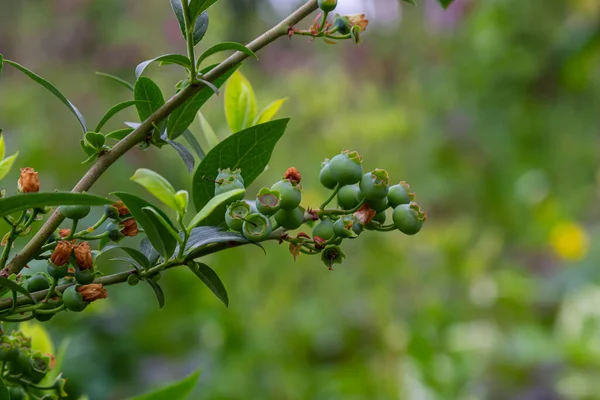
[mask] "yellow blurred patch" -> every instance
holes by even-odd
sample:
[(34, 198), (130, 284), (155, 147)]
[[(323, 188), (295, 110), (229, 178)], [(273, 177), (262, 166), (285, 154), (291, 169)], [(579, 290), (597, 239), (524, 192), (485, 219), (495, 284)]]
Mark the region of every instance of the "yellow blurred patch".
[(550, 239), (553, 249), (558, 256), (566, 260), (573, 261), (580, 260), (587, 254), (589, 243), (589, 239), (587, 234), (583, 228), (579, 224), (572, 222), (566, 222), (555, 225), (551, 232)]

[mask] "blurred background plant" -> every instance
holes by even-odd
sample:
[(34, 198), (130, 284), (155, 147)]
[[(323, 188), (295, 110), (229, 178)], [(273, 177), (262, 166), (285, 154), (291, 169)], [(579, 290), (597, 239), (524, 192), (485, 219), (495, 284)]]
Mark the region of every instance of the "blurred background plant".
[[(288, 132), (277, 146), (268, 170), (254, 183), (254, 189), (271, 184), (292, 164), (303, 173), (304, 206), (313, 205), (326, 195), (317, 178), (322, 160), (349, 146), (362, 152), (367, 170), (384, 165), (394, 181), (409, 181), (430, 218), (419, 236), (367, 234), (347, 251), (346, 262), (331, 273), (317, 260), (302, 256), (294, 263), (286, 247), (268, 244), (269, 257), (252, 248), (238, 248), (212, 257), (210, 263), (228, 288), (231, 306), (227, 310), (211, 292), (178, 270), (162, 280), (168, 301), (161, 311), (148, 287), (109, 288), (110, 299), (78, 315), (59, 315), (46, 325), (56, 343), (69, 336), (70, 344), (62, 367), (72, 399), (85, 392), (92, 399), (121, 399), (202, 369), (201, 379), (193, 398), (228, 399), (266, 398), (281, 399), (595, 399), (600, 390), (597, 372), (600, 365), (600, 248), (593, 246), (600, 235), (598, 204), (600, 177), (597, 106), (600, 102), (600, 3), (593, 0), (483, 2), (456, 0), (445, 12), (434, 0), (421, 1), (417, 8), (397, 0), (340, 0), (339, 13), (367, 12), (370, 22), (362, 46), (331, 45), (301, 37), (276, 42), (260, 53), (261, 62), (247, 61), (241, 70), (253, 86), (261, 108), (273, 99), (288, 98), (278, 114), (292, 117)], [(20, 2), (0, 0), (0, 52), (40, 73), (59, 88), (94, 122), (112, 104), (129, 98), (126, 89), (92, 74), (95, 69), (131, 79), (135, 65), (158, 54), (186, 50), (167, 1), (55, 0)], [(0, 121), (9, 155), (19, 150), (18, 166), (38, 169), (43, 190), (70, 189), (83, 172), (76, 121), (50, 95), (18, 73), (5, 68), (0, 87)], [(277, 22), (300, 2), (229, 0), (211, 9), (211, 28), (203, 42), (206, 47), (223, 40), (246, 41)], [(100, 179), (93, 192), (103, 194), (123, 186), (135, 192), (128, 179), (138, 167), (151, 167), (179, 187), (189, 189), (191, 179), (174, 150), (132, 151)], [(220, 139), (229, 132), (221, 97), (212, 98), (202, 112)], [(170, 88), (180, 79), (176, 69), (165, 65), (155, 77), (158, 83)], [(123, 269), (126, 265), (104, 265), (107, 272)], [(18, 167), (5, 180), (17, 182)], [(136, 118), (134, 110), (125, 110), (122, 117)], [(203, 128), (197, 121), (191, 128), (199, 135)]]

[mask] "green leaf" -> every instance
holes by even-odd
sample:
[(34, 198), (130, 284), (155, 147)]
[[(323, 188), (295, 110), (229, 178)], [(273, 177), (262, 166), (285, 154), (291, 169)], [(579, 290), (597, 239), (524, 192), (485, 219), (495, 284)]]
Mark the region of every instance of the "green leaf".
[(105, 138), (108, 138), (116, 140), (121, 140), (123, 139), (130, 133), (135, 129), (131, 128), (125, 128), (119, 130), (113, 131), (107, 134)]
[(165, 54), (149, 60), (145, 61), (141, 63), (136, 67), (135, 72), (136, 80), (140, 77), (148, 65), (154, 62), (159, 62), (159, 65), (175, 64), (180, 65), (188, 69), (192, 66), (189, 59), (187, 56), (179, 54)]
[(271, 121), (284, 103), (287, 101), (287, 98), (283, 98), (275, 101), (270, 104), (266, 107), (257, 115), (254, 125), (263, 123)]
[(62, 192), (44, 192), (40, 193), (25, 193), (12, 196), (6, 197), (0, 199), (0, 217), (5, 216), (24, 209), (45, 207), (48, 206), (73, 205), (80, 205), (99, 206), (112, 203), (113, 202), (105, 198), (84, 193)]
[(99, 133), (93, 132), (87, 132), (85, 135), (85, 139), (87, 143), (96, 149), (96, 151), (99, 151), (103, 149), (106, 140), (105, 136)]
[(219, 0), (190, 0), (189, 6), (190, 8), (190, 13), (193, 19), (197, 18), (200, 14), (206, 10), (218, 1)]
[(149, 117), (159, 108), (165, 103), (161, 90), (149, 77), (140, 77), (136, 82), (134, 89), (134, 99), (137, 100), (136, 107), (141, 121), (145, 121)]
[[(138, 224), (142, 227), (145, 233), (152, 245), (159, 253), (167, 258), (171, 255), (167, 251), (164, 243), (161, 237), (168, 235), (168, 233), (161, 224), (157, 221), (149, 217), (143, 210), (144, 207), (155, 207), (145, 200), (139, 197), (129, 193), (120, 192), (112, 193), (121, 200), (128, 208)], [(162, 215), (167, 219), (169, 218), (165, 215)]]
[(178, 230), (169, 218), (161, 211), (158, 208), (151, 206), (145, 207), (142, 209), (151, 213), (155, 216), (162, 226), (166, 227), (165, 228), (177, 242), (179, 237)]
[(157, 261), (160, 255), (152, 245), (148, 238), (146, 237), (141, 240), (141, 241), (139, 245), (140, 250), (144, 255), (145, 257), (149, 259), (151, 264), (154, 265)]
[[(199, 91), (195, 95), (180, 106), (169, 116), (167, 124), (167, 135), (170, 140), (174, 140), (184, 132), (190, 125), (193, 121), (198, 111), (215, 92), (209, 87), (205, 87)], [(221, 87), (239, 66), (235, 66), (214, 81), (213, 84), (217, 87)], [(202, 75), (216, 66), (217, 65), (213, 65), (201, 71)]]
[(151, 286), (155, 293), (159, 304), (159, 308), (163, 308), (165, 302), (164, 293), (162, 289), (158, 283), (150, 278), (151, 279), (146, 279), (146, 282)]
[(201, 160), (202, 159), (206, 156), (205, 155), (204, 151), (195, 137), (188, 129), (183, 132), (183, 136), (186, 140), (190, 146), (198, 156)]
[(34, 298), (32, 296), (27, 290), (18, 284), (14, 281), (4, 277), (0, 277), (0, 287), (4, 287), (14, 292), (17, 292), (22, 294), (26, 296), (31, 299), (35, 304), (38, 301)]
[(164, 204), (175, 210), (180, 210), (175, 199), (175, 191), (172, 185), (163, 177), (157, 173), (148, 169), (142, 168), (137, 170), (130, 179), (139, 184), (145, 188), (154, 196)]
[(200, 371), (196, 371), (187, 377), (181, 380), (153, 391), (149, 393), (141, 395), (128, 399), (129, 400), (186, 400), (195, 387), (200, 375)]
[(104, 248), (99, 255), (107, 252), (114, 249), (119, 249), (125, 252), (141, 267), (146, 270), (150, 269), (152, 265), (149, 260), (143, 253), (135, 249), (127, 247), (123, 247), (115, 245), (109, 245)]
[(198, 112), (198, 119), (204, 136), (206, 141), (210, 148), (213, 148), (219, 144), (219, 140), (212, 127), (206, 119), (201, 112)]
[(43, 78), (28, 69), (17, 63), (13, 61), (8, 60), (4, 60), (5, 63), (12, 66), (20, 71), (36, 82), (41, 85), (49, 91), (63, 103), (76, 117), (83, 130), (84, 134), (87, 130), (86, 124), (83, 117), (79, 111), (57, 88), (49, 82)]
[(257, 55), (251, 50), (244, 45), (239, 43), (233, 42), (222, 42), (211, 47), (202, 53), (199, 57), (196, 64), (198, 68), (204, 60), (210, 56), (219, 52), (230, 50), (233, 50), (242, 52), (257, 59), (258, 59)]
[(104, 77), (117, 83), (131, 90), (132, 91), (134, 91), (134, 86), (130, 83), (125, 80), (110, 74), (105, 73), (96, 71), (96, 75)]
[(165, 253), (163, 253), (163, 257), (167, 260), (172, 256), (178, 243), (177, 229), (173, 227), (169, 220), (157, 209), (153, 207), (144, 207), (143, 211), (146, 215), (161, 232), (161, 238), (165, 248)]
[(446, 8), (455, 0), (438, 0), (441, 5), (445, 8)]
[(195, 275), (201, 279), (204, 283), (225, 305), (227, 308), (229, 302), (228, 295), (224, 286), (222, 282), (216, 273), (210, 267), (205, 264), (201, 263), (196, 263), (197, 270), (191, 267), (189, 268)]
[(1, 180), (8, 174), (12, 167), (19, 153), (18, 152), (0, 161), (0, 180)]
[(178, 22), (180, 27), (181, 32), (184, 38), (186, 37), (185, 32), (185, 20), (181, 0), (170, 0), (171, 6)]
[[(261, 174), (268, 163), (276, 143), (283, 135), (290, 119), (280, 119), (248, 128), (233, 135), (224, 140), (207, 154), (194, 173), (192, 194), (196, 210), (200, 211), (214, 196), (214, 183), (204, 180), (203, 176), (215, 178), (219, 168), (240, 168), (242, 176), (247, 187)], [(203, 225), (219, 225), (223, 220), (224, 211), (219, 217), (214, 213), (204, 221)]]
[[(184, 253), (186, 260), (192, 260), (202, 256), (202, 250), (208, 245), (216, 243), (229, 243), (233, 247), (245, 244), (253, 244), (263, 249), (264, 249), (261, 244), (248, 241), (244, 236), (237, 232), (225, 231), (218, 227), (210, 226), (203, 226), (192, 229)], [(179, 251), (178, 247), (175, 251)]]
[(39, 384), (41, 386), (48, 386), (52, 385), (57, 377), (60, 373), (63, 362), (68, 348), (70, 343), (70, 338), (67, 337), (61, 341), (57, 351), (54, 353), (55, 357), (54, 367), (48, 372), (44, 378)]
[(195, 159), (191, 153), (184, 145), (174, 141), (168, 140), (166, 141), (178, 154), (185, 164), (187, 169), (190, 174), (192, 173), (195, 166)]
[(144, 269), (142, 265), (132, 258), (126, 257), (115, 257), (117, 258), (112, 258), (108, 261), (121, 261), (126, 263), (134, 267), (138, 273), (140, 273), (144, 272)]
[[(127, 108), (142, 102), (134, 100), (132, 101), (127, 101), (117, 104), (110, 108), (98, 123), (96, 127), (95, 132), (100, 132), (103, 126), (115, 115), (119, 112)], [(147, 101), (142, 101), (143, 103), (147, 103)]]
[(188, 230), (189, 230), (197, 226), (201, 223), (213, 213), (220, 206), (225, 203), (232, 198), (241, 195), (245, 194), (245, 189), (235, 189), (218, 195), (212, 198), (194, 217), (188, 226)]
[[(0, 400), (11, 400), (11, 399), (8, 387), (6, 385), (2, 379), (0, 377)], [(1, 68), (0, 66), (0, 70), (1, 72)], [(0, 65), (1, 67), (1, 63)]]
[(202, 40), (208, 29), (209, 23), (209, 18), (207, 13), (203, 12), (196, 20), (194, 25), (194, 29), (193, 38), (194, 46), (198, 44)]
[(226, 119), (231, 130), (234, 133), (251, 126), (256, 116), (256, 98), (252, 87), (249, 81), (237, 70), (231, 77), (226, 85), (225, 94), (225, 109)]

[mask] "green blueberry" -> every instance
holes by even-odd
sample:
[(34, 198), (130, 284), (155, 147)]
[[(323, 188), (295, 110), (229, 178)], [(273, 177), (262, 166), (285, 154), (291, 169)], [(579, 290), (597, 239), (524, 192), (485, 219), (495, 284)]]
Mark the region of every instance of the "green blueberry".
[(91, 209), (90, 206), (80, 205), (76, 205), (72, 206), (61, 206), (60, 209), (61, 214), (66, 218), (74, 220), (79, 220), (85, 217), (89, 214)]
[(108, 237), (111, 241), (116, 242), (118, 242), (122, 240), (125, 236), (121, 231), (124, 227), (118, 223), (114, 222), (109, 222), (106, 227), (106, 231), (108, 232)]
[(27, 375), (31, 369), (31, 365), (30, 361), (31, 357), (30, 358), (31, 354), (30, 350), (20, 348), (17, 358), (16, 359), (6, 364), (9, 371), (13, 374), (23, 374)]
[(105, 205), (104, 208), (104, 213), (107, 218), (117, 220), (115, 219), (119, 219), (119, 212), (117, 208), (111, 205)]
[(300, 204), (301, 200), (301, 191), (299, 186), (292, 184), (291, 180), (283, 179), (272, 185), (271, 190), (274, 191), (278, 191), (280, 195), (280, 210), (293, 210), (297, 208)]
[(350, 33), (351, 29), (351, 25), (348, 17), (339, 15), (340, 14), (336, 14), (333, 25), (341, 35), (346, 35)]
[(74, 275), (77, 282), (78, 283), (82, 285), (90, 284), (93, 282), (95, 278), (95, 274), (92, 268), (86, 269), (87, 270), (82, 270), (78, 267), (75, 268), (75, 273)]
[(385, 211), (381, 212), (377, 213), (373, 219), (367, 224), (366, 223), (365, 228), (368, 230), (374, 230), (376, 226), (380, 226), (384, 224), (386, 220), (387, 216)]
[(337, 0), (318, 0), (318, 5), (321, 10), (325, 12), (329, 12), (334, 11), (337, 5)]
[(244, 236), (250, 241), (255, 242), (261, 241), (267, 239), (271, 233), (271, 224), (270, 220), (267, 216), (260, 214), (250, 214), (243, 223), (242, 228), (242, 232)]
[(423, 223), (426, 219), (426, 215), (422, 212), (417, 204), (413, 202), (409, 204), (402, 204), (394, 208), (392, 216), (395, 227), (405, 234), (409, 235), (413, 235), (417, 233), (421, 230)]
[(328, 189), (334, 190), (337, 185), (337, 182), (333, 177), (330, 170), (329, 165), (329, 160), (327, 159), (322, 163), (322, 167), (320, 171), (319, 178), (321, 184)]
[(297, 229), (303, 224), (304, 220), (304, 215), (305, 211), (302, 207), (298, 207), (292, 210), (281, 209), (273, 215), (275, 219), (278, 224), (286, 229), (291, 230)]
[(369, 207), (377, 212), (377, 213), (382, 212), (389, 208), (389, 204), (387, 198), (385, 197), (379, 200), (367, 200), (366, 202), (369, 206)]
[(136, 286), (140, 281), (139, 277), (137, 275), (133, 274), (132, 274), (128, 276), (127, 282), (129, 286)]
[(389, 177), (387, 171), (380, 169), (375, 169), (374, 171), (364, 174), (361, 179), (359, 186), (362, 193), (365, 199), (375, 201), (386, 198), (389, 188), (388, 190)]
[(356, 183), (360, 181), (363, 174), (362, 159), (358, 152), (346, 150), (332, 158), (329, 164), (329, 167), (331, 175), (339, 185), (348, 185)]
[(338, 206), (345, 210), (349, 210), (355, 208), (359, 204), (363, 197), (361, 191), (357, 185), (347, 185), (340, 188), (337, 195)]
[(27, 394), (24, 389), (20, 386), (12, 386), (9, 388), (10, 400), (26, 400), (27, 398)]
[(344, 238), (356, 237), (356, 234), (353, 229), (354, 222), (354, 218), (350, 215), (344, 215), (339, 218), (334, 224), (334, 230), (335, 234), (339, 237)]
[(414, 194), (410, 192), (410, 186), (405, 182), (403, 181), (398, 184), (390, 186), (389, 191), (387, 196), (389, 203), (392, 208), (395, 208), (399, 205), (404, 204), (408, 204), (414, 200)]
[(332, 238), (335, 234), (334, 229), (334, 224), (332, 220), (326, 217), (325, 217), (314, 227), (312, 232), (313, 236), (318, 236), (323, 239), (328, 240)]
[(261, 214), (269, 216), (274, 214), (279, 210), (281, 206), (280, 195), (279, 191), (273, 190), (266, 188), (262, 188), (257, 195), (255, 204), (257, 209)]
[(51, 285), (45, 275), (40, 274), (36, 274), (30, 278), (25, 282), (25, 287), (27, 291), (31, 293), (48, 289)]
[[(217, 195), (228, 192), (232, 190), (239, 189), (245, 189), (244, 181), (241, 175), (241, 171), (238, 169), (232, 171), (229, 169), (223, 169), (225, 170), (220, 170), (215, 181), (215, 195)], [(242, 200), (244, 195), (242, 192), (240, 195), (234, 197), (230, 201)]]
[(18, 349), (11, 344), (7, 343), (3, 343), (1, 344), (0, 345), (0, 361), (13, 361), (17, 358), (19, 353)]
[(227, 209), (225, 216), (225, 220), (227, 225), (230, 229), (234, 231), (241, 232), (244, 220), (247, 216), (251, 214), (251, 209), (248, 203), (244, 201), (236, 201), (231, 203)]
[(73, 285), (68, 287), (63, 293), (62, 297), (65, 307), (69, 310), (76, 312), (81, 312), (86, 308), (88, 304), (83, 299), (82, 295), (76, 290), (77, 286)]
[(47, 267), (47, 271), (49, 275), (53, 278), (57, 280), (62, 278), (66, 276), (68, 273), (69, 264), (66, 264), (62, 266), (57, 266), (50, 262), (49, 262)]

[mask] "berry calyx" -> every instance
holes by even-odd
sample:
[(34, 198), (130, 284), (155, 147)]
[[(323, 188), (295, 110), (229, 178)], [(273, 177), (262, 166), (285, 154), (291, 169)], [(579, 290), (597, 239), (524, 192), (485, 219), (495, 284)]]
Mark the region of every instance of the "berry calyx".
[(243, 223), (242, 228), (242, 232), (244, 236), (250, 241), (255, 242), (261, 241), (267, 239), (271, 233), (271, 223), (268, 217), (264, 215), (260, 214), (250, 214)]
[(79, 284), (84, 285), (89, 284), (93, 282), (95, 278), (95, 274), (91, 268), (89, 269), (82, 270), (81, 268), (77, 267), (75, 269), (75, 273), (74, 275), (76, 280)]
[(361, 201), (363, 197), (361, 191), (357, 185), (347, 185), (340, 188), (337, 195), (338, 206), (345, 210), (349, 210), (355, 208)]
[(425, 213), (421, 211), (421, 210), (417, 203), (413, 202), (409, 204), (401, 204), (395, 208), (392, 215), (395, 227), (403, 233), (409, 235), (413, 235), (417, 233), (421, 230), (423, 223), (427, 218)]
[(390, 186), (387, 197), (390, 205), (392, 208), (396, 208), (399, 205), (404, 204), (408, 204), (415, 199), (415, 194), (410, 192), (410, 186), (404, 181), (402, 181), (398, 184)]
[(280, 208), (283, 210), (291, 210), (295, 209), (300, 205), (301, 199), (301, 191), (300, 186), (294, 185), (290, 180), (284, 179), (279, 181), (272, 185), (271, 190), (279, 192), (280, 196)]
[(225, 215), (225, 220), (227, 225), (230, 229), (234, 231), (241, 232), (243, 223), (245, 218), (252, 213), (249, 204), (244, 201), (235, 201), (229, 205)]
[(351, 151), (346, 150), (332, 158), (329, 164), (329, 167), (331, 175), (340, 185), (348, 185), (356, 183), (360, 180), (363, 174), (362, 163), (362, 157), (355, 151)]
[(89, 214), (91, 210), (91, 206), (79, 205), (75, 205), (71, 206), (61, 206), (60, 209), (61, 214), (66, 218), (74, 220), (79, 220), (85, 217)]
[(333, 264), (341, 264), (344, 257), (346, 257), (340, 247), (336, 245), (326, 245), (321, 254), (321, 259), (324, 264), (330, 269), (328, 270), (333, 270)]
[(305, 211), (302, 207), (298, 207), (292, 210), (281, 209), (276, 214), (275, 212), (274, 217), (277, 223), (284, 228), (289, 230), (293, 230), (299, 228), (303, 224), (304, 220), (304, 215)]
[(279, 210), (281, 206), (280, 195), (279, 191), (275, 190), (271, 190), (267, 188), (261, 188), (257, 195), (255, 204), (258, 211), (262, 214), (269, 216), (275, 214)]
[(380, 200), (386, 197), (388, 193), (389, 176), (386, 170), (380, 169), (375, 169), (373, 172), (369, 172), (362, 176), (359, 186), (364, 197), (368, 200)]
[(334, 224), (332, 220), (326, 217), (321, 220), (322, 221), (315, 226), (312, 231), (313, 237), (317, 236), (323, 239), (328, 240), (332, 238), (335, 234), (334, 229)]
[(337, 182), (333, 177), (330, 170), (329, 165), (330, 160), (328, 159), (324, 159), (326, 160), (322, 163), (322, 167), (320, 171), (319, 178), (321, 184), (328, 189), (333, 190), (337, 186)]
[(342, 238), (349, 238), (358, 236), (353, 229), (354, 222), (355, 222), (354, 218), (350, 215), (344, 215), (337, 220), (334, 224), (334, 231), (336, 235)]

